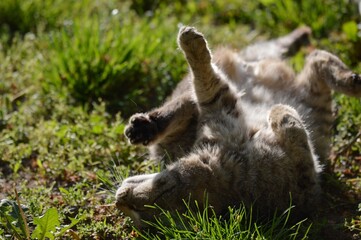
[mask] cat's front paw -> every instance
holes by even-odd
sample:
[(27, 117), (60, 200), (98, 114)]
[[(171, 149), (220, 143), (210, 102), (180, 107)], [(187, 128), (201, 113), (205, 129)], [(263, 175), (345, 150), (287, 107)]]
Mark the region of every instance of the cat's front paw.
[(207, 45), (207, 42), (202, 33), (198, 32), (194, 27), (182, 27), (179, 32), (178, 39), (178, 41), (179, 45), (184, 52), (188, 60), (191, 64), (196, 62), (199, 63), (210, 63), (211, 59), (211, 55)]
[(139, 113), (134, 115), (130, 118), (129, 123), (126, 127), (125, 130), (125, 135), (128, 139), (131, 144), (142, 144), (146, 146), (147, 145), (155, 139), (158, 132), (158, 129), (156, 123), (151, 119), (150, 118), (148, 114)]

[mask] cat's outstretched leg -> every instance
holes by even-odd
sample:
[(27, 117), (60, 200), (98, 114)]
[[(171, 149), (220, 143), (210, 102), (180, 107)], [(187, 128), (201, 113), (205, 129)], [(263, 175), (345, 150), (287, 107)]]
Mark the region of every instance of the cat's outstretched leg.
[(189, 121), (189, 120), (197, 115), (195, 108), (195, 104), (193, 100), (187, 97), (181, 97), (173, 101), (168, 102), (160, 108), (155, 109), (147, 113), (138, 113), (133, 115), (129, 120), (129, 122), (125, 129), (125, 134), (126, 136), (132, 144), (142, 144), (145, 146), (158, 143), (167, 135), (181, 131), (185, 124), (184, 123)]
[(320, 94), (326, 92), (330, 92), (331, 89), (351, 96), (361, 97), (361, 76), (355, 73), (348, 68), (339, 58), (332, 54), (326, 51), (319, 50), (315, 50), (308, 56), (303, 71), (299, 74), (298, 79), (298, 83), (306, 86), (308, 90), (311, 94)]
[[(139, 228), (148, 226), (146, 221), (155, 221), (155, 217), (161, 217), (161, 211), (153, 206), (149, 205), (156, 205), (173, 213), (177, 211), (182, 212), (186, 210), (184, 202), (191, 197), (192, 201), (189, 202), (189, 206), (193, 206), (193, 200), (198, 200), (199, 207), (203, 207), (203, 198), (210, 183), (211, 179), (215, 179), (209, 165), (200, 160), (198, 155), (193, 154), (174, 163), (161, 172), (153, 174), (133, 176), (126, 179), (118, 189), (116, 193), (116, 206), (127, 215), (131, 217), (137, 227)], [(215, 191), (215, 187), (209, 189)], [(222, 194), (221, 190), (217, 196)], [(228, 200), (226, 197), (223, 202)]]
[(296, 29), (292, 32), (287, 35), (268, 41), (264, 42), (260, 42), (249, 46), (241, 51), (240, 55), (243, 60), (248, 61), (258, 61), (264, 59), (271, 58), (282, 59), (293, 55), (303, 46), (309, 44), (309, 37), (311, 34), (311, 29), (307, 27), (301, 27)]
[(361, 97), (361, 76), (350, 70), (339, 58), (328, 52), (320, 50), (315, 50), (308, 56), (303, 70), (297, 77), (295, 84), (295, 89), (305, 89), (302, 93), (303, 102), (310, 109), (309, 116), (310, 121), (309, 122), (313, 131), (311, 134), (317, 154), (326, 166), (329, 162), (327, 161), (330, 147), (330, 131), (334, 119), (332, 113), (331, 104), (332, 102), (331, 89), (351, 96)]
[(178, 43), (185, 55), (193, 75), (193, 81), (194, 91), (196, 95), (197, 101), (201, 111), (207, 109), (207, 112), (212, 107), (214, 111), (221, 110), (232, 111), (235, 107), (237, 100), (235, 93), (224, 75), (212, 62), (212, 57), (206, 41), (203, 35), (194, 28), (192, 27), (184, 27), (180, 29), (178, 37)]
[(151, 149), (152, 158), (162, 159), (166, 162), (171, 162), (187, 153), (190, 148), (193, 144), (193, 140), (195, 139), (196, 129), (195, 129), (198, 116), (198, 110), (195, 102), (191, 94), (186, 92), (184, 95), (178, 96), (174, 99), (167, 102), (162, 106), (146, 113), (142, 113), (134, 114), (130, 119), (128, 124), (125, 129), (125, 135), (132, 144), (142, 144), (146, 146), (152, 146)]

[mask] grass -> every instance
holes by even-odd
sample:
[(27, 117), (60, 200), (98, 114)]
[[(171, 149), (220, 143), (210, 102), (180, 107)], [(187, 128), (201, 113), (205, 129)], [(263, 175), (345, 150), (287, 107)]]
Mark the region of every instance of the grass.
[[(57, 239), (61, 238), (84, 239), (174, 238), (253, 239), (340, 239), (361, 236), (360, 192), (361, 126), (361, 99), (334, 94), (335, 123), (333, 130), (333, 150), (330, 158), (332, 169), (325, 175), (325, 207), (319, 210), (315, 219), (293, 225), (287, 224), (287, 214), (276, 218), (271, 223), (255, 223), (243, 208), (231, 209), (228, 220), (214, 216), (211, 210), (189, 212), (178, 218), (163, 212), (168, 222), (181, 222), (184, 228), (159, 222), (155, 227), (157, 233), (144, 233), (133, 229), (131, 221), (113, 208), (114, 194), (117, 185), (128, 175), (153, 172), (158, 169), (147, 157), (144, 149), (130, 146), (123, 137), (125, 121), (132, 113), (147, 110), (160, 104), (187, 71), (187, 66), (175, 43), (178, 26), (184, 24), (198, 26), (207, 36), (211, 45), (227, 45), (238, 49), (249, 43), (285, 33), (300, 25), (309, 25), (313, 31), (312, 45), (335, 53), (356, 71), (361, 72), (361, 40), (357, 26), (360, 20), (356, 5), (345, 0), (299, 1), (284, 0), (280, 1), (270, 0), (248, 1), (244, 0), (210, 1), (154, 1), (154, 5), (144, 0), (120, 1), (2, 0), (0, 4), (0, 227), (0, 239)], [(289, 61), (297, 70), (302, 67), (304, 54), (301, 53)]]
[[(81, 103), (88, 104), (102, 98), (108, 102), (108, 107), (112, 107), (126, 115), (130, 114), (130, 110), (135, 104), (127, 99), (137, 99), (138, 108), (145, 107), (147, 102), (151, 101), (160, 102), (174, 85), (173, 79), (185, 72), (182, 68), (166, 69), (164, 66), (180, 62), (181, 57), (175, 53), (175, 42), (172, 38), (176, 31), (176, 27), (164, 26), (159, 31), (157, 27), (165, 18), (161, 16), (152, 18), (146, 17), (139, 19), (128, 13), (129, 18), (123, 19), (124, 12), (116, 11), (106, 18), (94, 17), (89, 20), (77, 19), (71, 25), (51, 35), (51, 43), (54, 50), (49, 58), (50, 63), (48, 70), (50, 74), (46, 82), (46, 90), (57, 89), (64, 87), (65, 94), (70, 94), (72, 98)], [(157, 51), (162, 47), (166, 51)], [(150, 88), (143, 88), (144, 84)]]
[(216, 215), (211, 207), (202, 207), (203, 211), (195, 202), (196, 211), (191, 210), (188, 203), (184, 202), (188, 210), (184, 213), (173, 214), (167, 211), (163, 210), (157, 206), (149, 206), (155, 208), (159, 208), (161, 212), (161, 216), (157, 218), (156, 222), (148, 222), (149, 225), (153, 227), (151, 232), (143, 232), (138, 231), (139, 236), (145, 239), (303, 239), (307, 238), (308, 231), (311, 225), (307, 226), (304, 220), (292, 225), (289, 220), (293, 208), (290, 208), (280, 215), (276, 215), (268, 221), (254, 221), (251, 208), (248, 212), (244, 206), (237, 208), (229, 208), (227, 213), (224, 217)]

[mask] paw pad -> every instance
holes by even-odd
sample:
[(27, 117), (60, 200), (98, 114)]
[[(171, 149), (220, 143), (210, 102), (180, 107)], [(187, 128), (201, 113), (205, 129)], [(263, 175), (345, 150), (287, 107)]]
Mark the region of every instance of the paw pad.
[(203, 38), (203, 35), (201, 33), (197, 32), (195, 28), (193, 27), (184, 27), (180, 29), (179, 36), (179, 41), (184, 44), (186, 44), (198, 38)]
[(207, 46), (207, 43), (203, 35), (194, 28), (192, 27), (183, 27), (182, 29), (181, 27), (178, 37), (178, 41), (179, 45), (184, 52), (186, 56), (188, 61), (191, 63), (210, 63), (211, 57), (211, 56), (210, 52)]
[(155, 122), (150, 119), (148, 115), (144, 114), (137, 114), (133, 116), (132, 116), (130, 120), (128, 125), (125, 130), (125, 136), (129, 139), (130, 143), (135, 144), (139, 144), (148, 145), (155, 137), (157, 133), (157, 127)]

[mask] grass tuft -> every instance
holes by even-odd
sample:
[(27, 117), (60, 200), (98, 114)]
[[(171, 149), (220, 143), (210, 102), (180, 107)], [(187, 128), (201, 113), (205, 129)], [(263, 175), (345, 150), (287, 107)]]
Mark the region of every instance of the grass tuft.
[(292, 206), (281, 215), (275, 214), (273, 218), (266, 222), (258, 222), (253, 219), (252, 208), (247, 212), (245, 205), (238, 208), (229, 208), (227, 214), (223, 217), (216, 214), (210, 206), (200, 208), (196, 201), (196, 208), (192, 210), (188, 202), (184, 202), (187, 210), (184, 214), (177, 213), (175, 214), (155, 206), (148, 206), (159, 209), (162, 215), (156, 218), (156, 222), (147, 222), (151, 228), (149, 232), (138, 231), (139, 236), (145, 239), (235, 239), (306, 239), (309, 230), (311, 225), (304, 220), (294, 224), (289, 223), (289, 219), (291, 212)]

